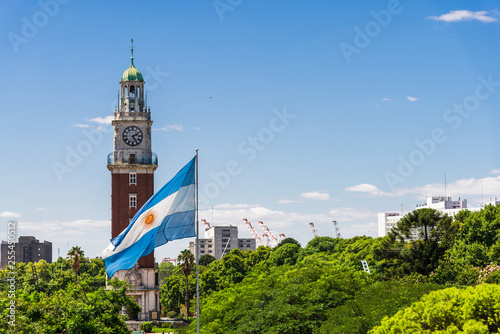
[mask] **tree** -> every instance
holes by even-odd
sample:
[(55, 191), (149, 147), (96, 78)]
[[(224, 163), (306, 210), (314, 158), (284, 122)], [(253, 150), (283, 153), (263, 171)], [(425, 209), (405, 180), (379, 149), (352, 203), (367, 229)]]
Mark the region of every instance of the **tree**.
[(434, 209), (422, 208), (413, 211), (404, 216), (382, 241), (375, 253), (379, 260), (384, 260), (394, 266), (398, 267), (403, 272), (410, 273), (414, 272), (425, 275), (429, 275), (438, 265), (446, 250), (451, 247), (458, 230), (458, 223), (454, 222), (452, 218), (446, 214)]
[[(317, 329), (326, 318), (326, 310), (341, 305), (351, 298), (355, 293), (365, 286), (370, 279), (364, 272), (340, 265), (334, 260), (333, 256), (324, 254), (315, 254), (292, 266), (275, 266), (258, 268), (250, 273), (241, 283), (236, 283), (203, 299), (203, 316), (199, 319), (201, 327), (201, 333), (257, 333), (308, 334), (317, 333)], [(192, 322), (189, 333), (196, 333), (196, 324)]]
[(353, 299), (349, 300), (343, 305), (330, 309), (327, 313), (327, 319), (321, 326), (317, 333), (322, 334), (339, 334), (343, 333), (358, 334), (365, 334), (372, 328), (380, 324), (381, 319), (392, 316), (401, 309), (409, 306), (431, 291), (443, 288), (437, 284), (417, 284), (394, 281), (382, 281), (370, 285), (357, 291)]
[(165, 279), (173, 274), (173, 273), (175, 266), (170, 262), (161, 262), (158, 267), (158, 271), (159, 281), (160, 285), (163, 285), (165, 283)]
[(194, 255), (188, 250), (183, 250), (179, 256), (178, 255), (178, 260), (181, 265), (182, 263), (182, 271), (185, 277), (186, 290), (185, 293), (185, 302), (187, 314), (189, 317), (189, 283), (188, 279), (194, 265)]
[(459, 212), (456, 216), (456, 221), (460, 224), (460, 228), (457, 238), (464, 240), (468, 244), (476, 243), (481, 243), (488, 247), (492, 246), (500, 239), (500, 235), (498, 232), (500, 229), (500, 205), (494, 206), (488, 205), (478, 212), (472, 212), (465, 210)]
[(431, 292), (420, 300), (409, 307), (399, 311), (392, 317), (383, 319), (380, 325), (368, 333), (372, 334), (400, 333), (411, 334), (430, 333), (434, 332), (441, 333), (474, 333), (478, 334), (497, 333), (500, 328), (500, 285), (483, 284), (475, 287), (469, 287), (465, 289), (459, 289), (454, 287)]
[(209, 254), (204, 254), (199, 258), (199, 262), (200, 266), (207, 266), (211, 263), (217, 259), (213, 256)]
[(80, 247), (76, 246), (73, 246), (69, 251), (67, 255), (68, 255), (68, 260), (72, 260), (72, 266), (73, 270), (75, 273), (75, 282), (79, 281), (78, 280), (78, 271), (80, 268), (80, 262), (85, 260), (83, 251)]
[(301, 245), (298, 241), (293, 238), (289, 237), (286, 238), (282, 240), (282, 241), (278, 243), (278, 245), (274, 248), (275, 250), (283, 245), (290, 243), (293, 244), (297, 245), (300, 249)]
[(300, 254), (298, 259), (299, 261), (309, 255), (322, 252), (334, 253), (338, 244), (339, 244), (342, 239), (338, 238), (334, 238), (327, 236), (320, 236), (314, 238), (308, 242), (307, 246), (301, 250)]
[[(36, 291), (32, 283), (31, 265), (24, 263), (17, 263), (13, 270), (0, 271), (0, 279), (10, 277), (12, 272), (16, 272), (16, 292), (13, 296), (5, 286), (0, 289), (0, 309), (3, 316), (0, 319), (0, 332), (4, 333), (87, 333), (124, 334), (128, 332), (125, 322), (126, 318), (122, 313), (123, 308), (136, 313), (141, 309), (127, 294), (127, 283), (115, 279), (110, 282), (107, 289), (99, 284), (104, 278), (104, 265), (102, 260), (93, 261), (90, 265), (86, 262), (82, 262), (77, 283), (74, 282), (73, 271), (70, 263), (60, 257), (56, 262), (49, 264), (42, 261), (33, 264), (37, 267), (40, 288), (40, 292)], [(15, 306), (15, 323), (8, 323), (9, 319), (6, 315), (10, 313), (8, 308), (13, 302)]]
[(276, 249), (271, 253), (269, 260), (276, 266), (287, 265), (295, 265), (298, 255), (300, 251), (300, 247), (294, 243), (287, 243)]

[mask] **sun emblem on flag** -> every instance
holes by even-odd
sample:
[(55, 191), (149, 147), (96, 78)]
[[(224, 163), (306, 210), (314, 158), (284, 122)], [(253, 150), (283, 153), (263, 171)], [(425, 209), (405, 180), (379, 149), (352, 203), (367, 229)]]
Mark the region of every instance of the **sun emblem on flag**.
[(153, 210), (149, 210), (151, 211), (148, 211), (142, 220), (142, 224), (145, 229), (150, 229), (155, 223), (157, 219), (157, 215), (155, 211)]

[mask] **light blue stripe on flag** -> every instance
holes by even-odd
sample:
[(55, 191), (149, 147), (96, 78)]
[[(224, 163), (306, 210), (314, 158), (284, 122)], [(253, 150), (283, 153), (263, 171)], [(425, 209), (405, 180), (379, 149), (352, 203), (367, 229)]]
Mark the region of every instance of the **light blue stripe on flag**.
[(102, 253), (102, 257), (105, 263), (108, 276), (112, 277), (116, 271), (132, 268), (140, 257), (150, 254), (154, 249), (172, 240), (191, 237), (195, 237), (195, 205), (194, 201), (195, 185), (195, 157), (163, 187), (149, 199), (133, 218), (127, 228), (118, 236), (112, 239), (110, 244)]

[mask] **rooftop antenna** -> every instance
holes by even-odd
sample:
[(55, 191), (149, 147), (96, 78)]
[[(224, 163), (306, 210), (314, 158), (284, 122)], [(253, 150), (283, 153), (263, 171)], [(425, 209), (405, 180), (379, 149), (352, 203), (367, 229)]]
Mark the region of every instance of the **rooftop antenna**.
[(445, 189), (444, 194), (445, 199), (446, 197), (447, 191), (446, 186), (447, 188), (446, 174), (444, 176), (444, 191)]
[(483, 179), (481, 175), (481, 205), (484, 207), (483, 187)]

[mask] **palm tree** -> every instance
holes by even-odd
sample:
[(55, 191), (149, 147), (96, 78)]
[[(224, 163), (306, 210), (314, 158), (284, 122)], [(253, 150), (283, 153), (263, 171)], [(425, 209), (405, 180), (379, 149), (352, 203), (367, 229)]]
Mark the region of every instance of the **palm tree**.
[(189, 289), (188, 278), (191, 273), (191, 271), (193, 267), (195, 259), (194, 260), (194, 255), (188, 250), (183, 250), (178, 257), (179, 264), (180, 263), (182, 263), (182, 271), (185, 276), (186, 280), (186, 288), (185, 297), (186, 313), (189, 318)]
[(73, 260), (72, 267), (75, 273), (75, 282), (77, 282), (78, 271), (80, 267), (80, 261), (84, 260), (84, 254), (83, 250), (79, 247), (77, 246), (73, 246), (69, 251), (67, 255), (68, 255), (68, 260)]

